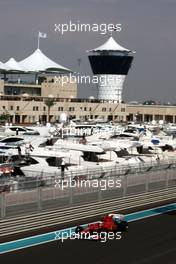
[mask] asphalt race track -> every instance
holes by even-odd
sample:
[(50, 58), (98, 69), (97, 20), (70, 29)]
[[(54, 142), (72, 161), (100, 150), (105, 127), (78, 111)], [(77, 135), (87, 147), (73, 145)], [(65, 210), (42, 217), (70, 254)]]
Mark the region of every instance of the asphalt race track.
[(163, 264), (161, 263), (167, 264), (176, 263), (176, 211), (165, 213), (159, 216), (147, 218), (130, 223), (128, 232), (123, 236), (121, 240), (110, 240), (106, 243), (92, 241), (68, 240), (63, 242), (57, 241), (13, 252), (0, 255), (0, 263), (17, 263), (19, 264), (23, 263), (65, 263), (63, 264), (71, 263), (84, 264), (88, 263), (105, 264), (111, 263), (138, 264), (156, 264), (154, 263)]

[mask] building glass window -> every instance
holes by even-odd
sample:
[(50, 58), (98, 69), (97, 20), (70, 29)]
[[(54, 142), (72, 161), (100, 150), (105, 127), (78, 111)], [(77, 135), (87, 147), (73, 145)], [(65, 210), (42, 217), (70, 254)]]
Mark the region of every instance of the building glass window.
[(58, 111), (63, 111), (65, 109), (62, 107), (58, 107)]
[(75, 111), (75, 108), (73, 107), (69, 107), (69, 111), (72, 112), (70, 111)]

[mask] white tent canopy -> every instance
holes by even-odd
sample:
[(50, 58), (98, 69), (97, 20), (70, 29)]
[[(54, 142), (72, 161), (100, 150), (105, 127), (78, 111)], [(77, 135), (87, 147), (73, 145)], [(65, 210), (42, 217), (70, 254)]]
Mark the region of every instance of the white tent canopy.
[(0, 69), (1, 71), (5, 71), (9, 70), (9, 67), (3, 63), (1, 61), (0, 63)]
[(4, 65), (8, 67), (8, 71), (14, 71), (25, 72), (26, 71), (14, 58), (10, 58)]
[(115, 51), (119, 52), (117, 51), (122, 52), (132, 52), (132, 51), (123, 47), (116, 42), (112, 36), (105, 42), (105, 43), (97, 48), (90, 50), (89, 49), (90, 53), (92, 50), (92, 52), (103, 51)]
[(19, 62), (20, 66), (26, 69), (26, 71), (34, 72), (38, 72), (55, 71), (62, 71), (71, 72), (71, 70), (60, 65), (56, 63), (50, 59), (39, 49), (38, 49), (34, 51), (30, 56)]

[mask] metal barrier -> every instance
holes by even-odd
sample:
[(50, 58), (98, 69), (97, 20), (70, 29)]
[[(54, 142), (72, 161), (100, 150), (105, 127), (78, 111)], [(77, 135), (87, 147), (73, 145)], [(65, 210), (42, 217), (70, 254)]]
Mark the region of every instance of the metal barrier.
[(45, 179), (50, 183), (44, 186), (40, 185), (38, 180), (38, 188), (26, 189), (23, 187), (12, 192), (2, 192), (0, 195), (0, 214), (1, 218), (10, 217), (32, 213), (36, 213), (42, 210), (65, 208), (96, 202), (102, 202), (108, 199), (120, 199), (135, 195), (146, 194), (154, 191), (161, 190), (176, 186), (176, 175), (175, 164), (163, 164), (163, 167), (160, 167), (160, 170), (152, 170), (148, 168), (142, 171), (138, 171), (131, 173), (127, 172), (127, 174), (123, 173), (118, 175), (116, 170), (112, 168), (108, 171), (108, 175), (105, 177), (99, 177), (103, 174), (99, 174), (98, 179), (91, 171), (87, 172), (87, 178), (80, 178), (74, 181), (73, 180), (74, 176), (65, 178), (65, 181), (61, 182), (56, 182), (56, 177), (52, 177)]

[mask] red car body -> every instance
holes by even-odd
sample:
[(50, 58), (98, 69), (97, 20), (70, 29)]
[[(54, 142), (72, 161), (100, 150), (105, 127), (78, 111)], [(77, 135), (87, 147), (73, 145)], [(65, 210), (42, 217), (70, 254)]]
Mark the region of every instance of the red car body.
[(126, 231), (128, 229), (128, 225), (127, 221), (124, 220), (124, 218), (120, 219), (121, 218), (115, 218), (115, 214), (109, 214), (111, 215), (107, 215), (102, 218), (102, 221), (97, 222), (88, 224), (86, 227), (79, 226), (78, 225), (74, 232), (80, 236), (79, 238), (84, 239), (101, 240), (102, 238), (102, 232), (105, 236), (105, 234), (112, 233), (110, 234), (118, 232), (121, 233), (122, 231)]

